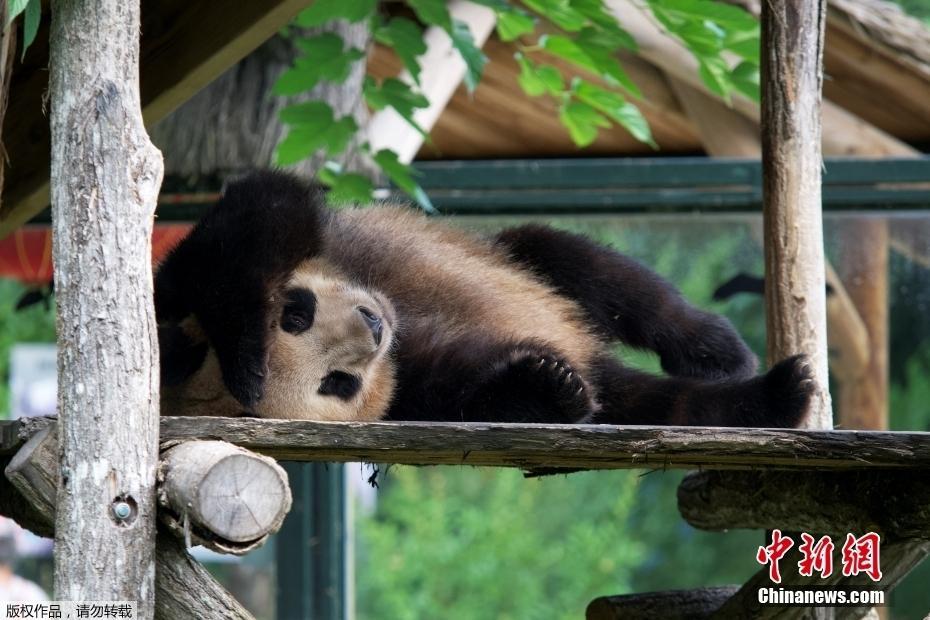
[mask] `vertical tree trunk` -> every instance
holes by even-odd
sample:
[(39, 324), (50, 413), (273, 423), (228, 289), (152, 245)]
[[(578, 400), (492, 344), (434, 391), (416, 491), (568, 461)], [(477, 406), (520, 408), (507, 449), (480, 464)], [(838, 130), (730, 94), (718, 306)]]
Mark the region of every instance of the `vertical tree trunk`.
[(763, 2), (761, 15), (762, 33), (762, 91), (761, 112), (766, 280), (766, 315), (768, 360), (770, 364), (792, 354), (806, 353), (813, 364), (816, 390), (808, 423), (810, 428), (832, 428), (832, 414), (828, 383), (824, 269), (821, 205), (821, 101), (823, 40), (826, 15), (826, 0), (786, 0), (782, 2)]
[(55, 597), (68, 600), (137, 600), (140, 619), (153, 617), (155, 557), (155, 473), (158, 451), (158, 360), (152, 295), (151, 238), (153, 215), (162, 174), (161, 155), (149, 141), (142, 122), (138, 85), (140, 10), (138, 0), (53, 0), (50, 43), (51, 158), (51, 192), (59, 348), (58, 377), (61, 455), (61, 480), (57, 502), (55, 564)]

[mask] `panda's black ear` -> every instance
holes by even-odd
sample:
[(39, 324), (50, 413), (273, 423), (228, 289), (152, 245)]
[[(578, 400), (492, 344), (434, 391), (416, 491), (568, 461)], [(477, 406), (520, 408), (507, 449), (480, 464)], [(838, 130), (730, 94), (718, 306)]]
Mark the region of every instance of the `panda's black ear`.
[(225, 383), (244, 406), (252, 406), (261, 396), (269, 319), (267, 306), (270, 292), (279, 286), (302, 261), (320, 253), (323, 246), (323, 234), (328, 218), (322, 192), (290, 174), (271, 170), (254, 172), (229, 183), (218, 203), (209, 210), (186, 238), (166, 258), (156, 276), (156, 310), (159, 322), (175, 321), (190, 313), (196, 316), (219, 360)]

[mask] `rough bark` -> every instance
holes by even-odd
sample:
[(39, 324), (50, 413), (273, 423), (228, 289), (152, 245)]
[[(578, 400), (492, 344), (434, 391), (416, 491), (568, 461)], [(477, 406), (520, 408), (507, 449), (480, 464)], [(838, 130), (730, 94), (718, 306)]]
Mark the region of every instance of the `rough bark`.
[[(221, 586), (216, 582), (206, 569), (186, 552), (183, 542), (161, 530), (157, 536), (155, 555), (156, 568), (154, 617), (161, 620), (176, 620), (180, 618), (194, 618), (208, 620), (252, 620), (252, 616)], [(58, 443), (54, 426), (47, 426), (32, 437), (13, 458), (5, 469), (6, 477), (0, 477), (0, 497), (17, 499), (13, 502), (0, 502), (0, 513), (16, 519), (20, 525), (42, 536), (54, 536), (55, 514), (55, 487), (59, 478)], [(28, 511), (20, 510), (21, 506), (30, 506)]]
[(738, 589), (737, 585), (689, 590), (679, 590), (601, 597), (593, 600), (586, 609), (586, 620), (624, 620), (628, 618), (634, 618), (642, 620), (697, 620), (711, 617)]
[(848, 532), (876, 531), (884, 537), (930, 540), (930, 481), (911, 472), (871, 471), (843, 472), (808, 472), (803, 476), (788, 472), (740, 472), (706, 471), (692, 473), (685, 477), (678, 489), (678, 508), (684, 519), (693, 526), (701, 529), (720, 531), (738, 528), (815, 532), (844, 535)]
[(851, 299), (863, 319), (868, 336), (869, 345), (866, 365), (858, 380), (842, 383), (838, 393), (838, 420), (842, 428), (879, 430), (888, 428), (888, 378), (889, 366), (888, 287), (889, 232), (886, 218), (857, 218), (841, 225), (842, 257), (839, 264), (842, 278)]
[(810, 357), (816, 389), (807, 423), (808, 428), (832, 428), (832, 414), (828, 383), (824, 266), (821, 202), (821, 100), (823, 40), (826, 9), (826, 1), (787, 0), (764, 3), (762, 13), (761, 106), (767, 345), (768, 362), (772, 364), (791, 355), (803, 353)]
[[(336, 117), (352, 115), (359, 127), (364, 127), (368, 116), (362, 95), (362, 86), (365, 74), (364, 62), (357, 62), (343, 83), (322, 82), (308, 92), (292, 97), (271, 95), (271, 88), (280, 74), (289, 67), (297, 53), (293, 41), (275, 36), (189, 100), (153, 128), (152, 139), (165, 154), (166, 174), (190, 177), (236, 174), (257, 167), (267, 167), (274, 162), (274, 149), (288, 130), (278, 119), (279, 111), (286, 106), (309, 100), (323, 100), (332, 107)], [(309, 35), (332, 31), (342, 37), (346, 45), (364, 50), (368, 47), (371, 35), (367, 23), (350, 24), (342, 20), (305, 32)], [(334, 158), (350, 170), (371, 170), (371, 164), (358, 147), (365, 137), (361, 131), (341, 157)], [(296, 164), (293, 169), (308, 176), (314, 174), (324, 160), (318, 156)]]
[[(279, 460), (330, 462), (354, 462), (361, 461), (423, 465), (441, 464), (513, 467), (522, 468), (547, 467), (593, 469), (761, 469), (806, 470), (901, 469), (921, 475), (930, 467), (930, 434), (924, 432), (824, 431), (728, 428), (458, 423), (350, 423), (203, 417), (164, 417), (161, 421), (161, 440), (180, 441), (222, 436), (226, 441)], [(0, 422), (0, 454), (7, 454), (19, 448), (27, 437), (51, 422), (47, 419), (29, 424), (24, 434), (18, 422)]]
[(183, 537), (188, 537), (196, 544), (202, 544), (216, 551), (240, 555), (260, 546), (279, 529), (291, 505), (291, 497), (286, 473), (275, 461), (222, 441), (189, 441), (170, 448), (164, 452), (159, 469), (159, 503), (168, 510), (159, 511), (161, 520)]
[[(58, 402), (62, 481), (57, 500), (55, 571), (55, 597), (64, 600), (135, 600), (140, 618), (152, 618), (154, 596), (155, 478), (158, 450), (158, 356), (152, 297), (151, 246), (152, 220), (162, 173), (161, 155), (149, 141), (142, 122), (138, 82), (139, 34), (139, 2), (135, 0), (54, 0), (50, 40), (50, 86), (52, 150), (51, 183), (58, 342)], [(115, 519), (113, 507), (124, 501), (132, 508), (127, 519)]]

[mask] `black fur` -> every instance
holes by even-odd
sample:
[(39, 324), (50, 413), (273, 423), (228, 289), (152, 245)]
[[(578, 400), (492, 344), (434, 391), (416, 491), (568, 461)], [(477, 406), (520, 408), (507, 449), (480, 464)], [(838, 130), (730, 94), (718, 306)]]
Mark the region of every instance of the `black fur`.
[(285, 295), (287, 300), (282, 311), (281, 322), (281, 327), (285, 332), (296, 335), (305, 332), (311, 328), (314, 321), (316, 309), (316, 295), (307, 288), (294, 288), (287, 291)]
[(322, 379), (318, 392), (323, 395), (331, 395), (347, 401), (356, 395), (361, 388), (361, 379), (357, 376), (341, 371), (333, 371)]
[(322, 207), (322, 195), (284, 173), (263, 171), (230, 183), (219, 201), (163, 262), (155, 279), (155, 305), (159, 324), (169, 325), (192, 314), (197, 317), (216, 353), (225, 383), (234, 397), (248, 409), (262, 397), (267, 363), (265, 349), (269, 323), (267, 301), (269, 292), (303, 260), (319, 252), (323, 240), (326, 212)]
[[(398, 385), (387, 417), (396, 420), (424, 420), (757, 426), (796, 426), (805, 414), (812, 388), (809, 370), (802, 357), (787, 359), (762, 376), (755, 376), (757, 360), (726, 319), (691, 307), (668, 282), (628, 257), (576, 235), (534, 225), (504, 230), (493, 241), (513, 262), (513, 268), (531, 270), (562, 295), (576, 301), (605, 342), (615, 340), (656, 351), (668, 376), (657, 377), (623, 367), (614, 357), (603, 354), (586, 377), (581, 376), (544, 342), (502, 342), (479, 332), (454, 340), (421, 307), (415, 321), (402, 316), (394, 350)], [(156, 304), (160, 323), (169, 323), (195, 313), (217, 352), (226, 386), (246, 408), (261, 399), (266, 356), (265, 339), (270, 321), (265, 303), (270, 289), (281, 283), (301, 260), (324, 252), (324, 230), (328, 216), (320, 195), (288, 175), (262, 171), (230, 185), (222, 199), (166, 261), (156, 278)], [(358, 377), (327, 377), (320, 389), (347, 399), (359, 390)]]

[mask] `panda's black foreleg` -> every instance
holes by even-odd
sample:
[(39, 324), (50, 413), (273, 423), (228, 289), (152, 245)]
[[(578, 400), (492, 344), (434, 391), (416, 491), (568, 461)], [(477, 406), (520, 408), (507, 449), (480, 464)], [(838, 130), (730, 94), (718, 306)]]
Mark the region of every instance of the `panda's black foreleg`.
[(593, 378), (601, 408), (593, 417), (594, 423), (650, 425), (682, 425), (792, 428), (798, 426), (806, 416), (813, 388), (811, 369), (803, 356), (796, 356), (779, 362), (765, 374), (747, 379), (710, 381), (681, 377), (662, 377), (623, 367), (614, 358), (605, 357), (598, 363)]
[(726, 318), (691, 307), (669, 282), (629, 257), (581, 236), (539, 225), (527, 225), (503, 230), (495, 239), (512, 260), (542, 277), (560, 293), (577, 301), (585, 311), (592, 324), (609, 338), (617, 339), (636, 347), (652, 349), (659, 355), (663, 369), (671, 375), (704, 379), (747, 378), (756, 374), (757, 359)]
[(545, 345), (529, 342), (509, 344), (504, 343), (482, 342), (479, 335), (466, 339), (443, 343), (419, 350), (410, 346), (402, 347), (398, 360), (398, 385), (388, 418), (398, 420), (412, 420), (484, 422), (579, 423), (589, 419), (595, 408), (592, 388), (566, 361)]
[[(251, 174), (229, 184), (220, 200), (204, 216), (191, 232), (168, 256), (158, 270), (155, 280), (155, 304), (159, 325), (168, 326), (193, 314), (217, 355), (225, 385), (237, 400), (248, 409), (262, 397), (267, 353), (266, 340), (270, 322), (275, 318), (269, 316), (269, 298), (303, 260), (313, 257), (321, 252), (327, 216), (321, 195), (297, 178), (280, 172), (263, 171)], [(163, 357), (172, 358), (174, 351), (162, 351)]]

